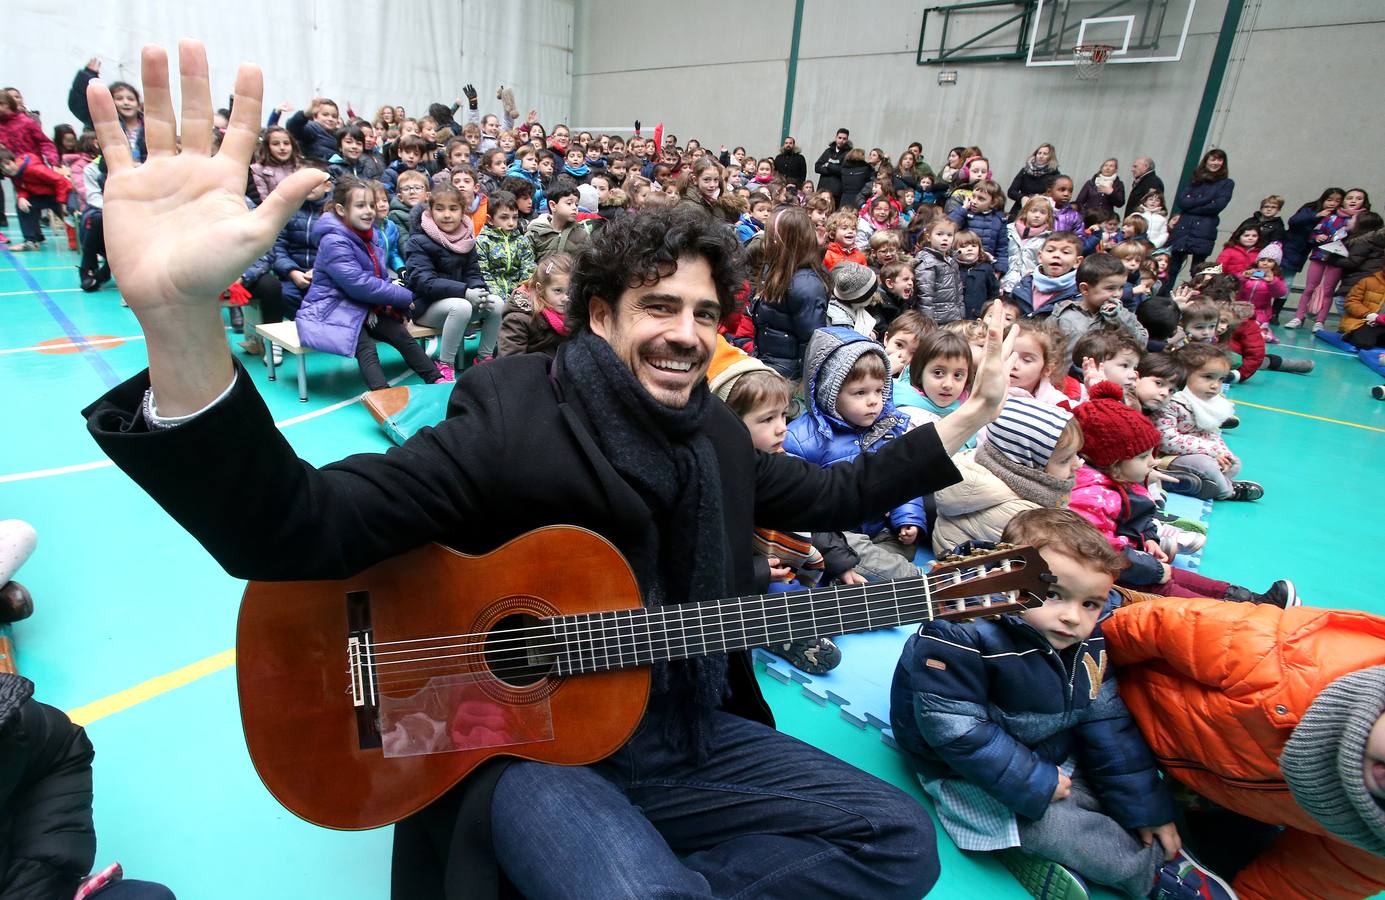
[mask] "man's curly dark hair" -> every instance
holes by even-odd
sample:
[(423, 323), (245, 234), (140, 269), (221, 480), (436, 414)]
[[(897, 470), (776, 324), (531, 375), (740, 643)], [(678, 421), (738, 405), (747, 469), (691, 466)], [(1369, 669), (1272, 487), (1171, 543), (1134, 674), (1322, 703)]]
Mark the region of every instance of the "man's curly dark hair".
[(580, 254), (570, 282), (566, 321), (572, 335), (589, 328), (590, 300), (598, 296), (616, 308), (625, 290), (654, 284), (675, 272), (679, 259), (690, 256), (701, 257), (709, 264), (723, 320), (736, 308), (734, 296), (742, 284), (742, 252), (732, 229), (701, 211), (680, 207), (641, 211), (606, 224)]

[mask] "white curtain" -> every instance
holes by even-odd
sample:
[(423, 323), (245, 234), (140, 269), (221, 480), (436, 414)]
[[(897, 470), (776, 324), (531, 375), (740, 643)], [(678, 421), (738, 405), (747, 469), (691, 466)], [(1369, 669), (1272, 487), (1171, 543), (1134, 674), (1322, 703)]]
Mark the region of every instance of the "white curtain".
[(6, 6), (0, 83), (20, 88), (29, 107), (40, 112), (46, 132), (60, 122), (78, 123), (66, 105), (73, 74), (92, 56), (100, 57), (104, 81), (127, 80), (139, 85), (139, 49), (149, 42), (167, 47), (176, 74), (176, 43), (181, 37), (199, 38), (207, 47), (215, 106), (226, 106), (239, 62), (256, 62), (265, 71), (265, 111), (286, 100), (301, 109), (315, 96), (329, 97), (369, 119), (382, 104), (403, 105), (410, 115), (423, 116), (429, 102), (453, 103), (467, 82), (477, 86), (483, 112), (501, 112), (494, 93), (501, 82), (514, 88), (521, 115), (536, 107), (545, 128), (569, 118), (574, 0), (351, 0), (227, 0), (172, 3), (137, 0), (72, 6), (21, 0)]

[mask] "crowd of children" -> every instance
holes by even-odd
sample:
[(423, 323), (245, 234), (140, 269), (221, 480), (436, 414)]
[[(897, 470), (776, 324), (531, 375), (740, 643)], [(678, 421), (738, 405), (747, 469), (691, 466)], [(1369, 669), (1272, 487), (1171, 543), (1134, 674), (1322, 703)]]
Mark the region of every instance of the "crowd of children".
[[(1339, 284), (1348, 292), (1342, 328), (1357, 346), (1385, 346), (1385, 227), (1364, 190), (1332, 188), (1283, 222), (1283, 197), (1268, 196), (1209, 263), (1210, 236), (1231, 192), (1226, 154), (1211, 150), (1171, 211), (1142, 164), (1128, 203), (1117, 160), (1107, 159), (1076, 196), (1051, 144), (1037, 147), (1006, 192), (978, 147), (956, 147), (936, 174), (913, 144), (894, 166), (884, 151), (852, 149), (843, 129), (816, 169), (826, 190), (815, 192), (790, 151), (758, 159), (661, 134), (598, 135), (518, 120), (513, 95), (502, 88), (503, 116), (483, 115), (469, 85), (465, 125), (442, 103), (417, 120), (389, 105), (367, 120), (323, 97), (264, 129), (244, 195), (247, 206), (266, 202), (278, 184), (305, 165), (331, 176), (290, 219), (273, 247), (228, 293), (268, 323), (292, 318), (304, 346), (355, 358), (368, 389), (387, 386), (376, 343), (391, 344), (425, 382), (453, 381), (474, 335), (476, 364), (501, 354), (553, 353), (567, 336), (566, 284), (594, 231), (649, 207), (682, 205), (724, 222), (745, 246), (746, 282), (709, 376), (711, 388), (743, 419), (759, 451), (792, 453), (823, 467), (849, 462), (957, 409), (972, 386), (990, 312), (1014, 331), (1009, 398), (997, 419), (955, 456), (960, 483), (876, 514), (847, 532), (756, 535), (770, 589), (918, 576), (922, 546), (939, 554), (1006, 541), (1036, 545), (1057, 579), (1042, 607), (989, 622), (927, 624), (906, 646), (893, 683), (894, 730), (954, 840), (965, 850), (1004, 850), (1016, 871), (1085, 877), (1133, 895), (1192, 900), (1234, 896), (1229, 886), (1185, 853), (1155, 760), (1108, 672), (1102, 625), (1136, 588), (1153, 608), (1168, 598), (1206, 598), (1281, 611), (1300, 605), (1293, 584), (1281, 578), (1261, 593), (1180, 567), (1175, 557), (1202, 547), (1201, 527), (1163, 511), (1167, 491), (1220, 501), (1257, 501), (1266, 487), (1246, 478), (1225, 434), (1240, 423), (1224, 388), (1266, 370), (1306, 373), (1311, 366), (1266, 351), (1295, 275), (1307, 265), (1303, 296), (1288, 328), (1324, 323)], [(44, 210), (82, 242), (81, 286), (94, 291), (110, 275), (101, 264), (103, 164), (91, 133), (59, 128), (51, 142), (12, 95), (0, 93), (0, 167), (16, 188), (25, 250), (41, 245)], [(801, 669), (824, 673), (840, 661), (840, 649), (826, 636), (775, 648)], [(110, 89), (138, 162), (144, 126), (135, 87), (115, 83)], [(408, 321), (440, 331), (431, 353), (409, 336)], [(1188, 283), (1176, 278), (1186, 258), (1195, 262)], [(245, 339), (248, 354), (266, 352), (257, 338)], [(74, 97), (96, 71), (79, 72)]]

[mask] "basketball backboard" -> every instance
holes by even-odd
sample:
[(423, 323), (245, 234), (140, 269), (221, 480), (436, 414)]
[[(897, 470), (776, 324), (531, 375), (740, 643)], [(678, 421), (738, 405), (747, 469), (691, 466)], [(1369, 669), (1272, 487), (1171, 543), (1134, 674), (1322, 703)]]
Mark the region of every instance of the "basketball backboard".
[(1113, 48), (1105, 62), (1112, 64), (1154, 63), (1175, 62), (1181, 60), (1197, 0), (1034, 0), (1030, 21), (1026, 65), (1033, 67), (1073, 66), (1076, 61), (1074, 50), (1079, 45), (1104, 44)]

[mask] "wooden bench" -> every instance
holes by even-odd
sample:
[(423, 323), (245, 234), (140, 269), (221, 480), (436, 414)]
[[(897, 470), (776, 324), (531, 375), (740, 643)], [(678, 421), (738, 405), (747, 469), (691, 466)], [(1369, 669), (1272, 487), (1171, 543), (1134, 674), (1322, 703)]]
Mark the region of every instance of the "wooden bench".
[[(298, 364), (298, 385), (300, 402), (304, 402), (308, 400), (305, 355), (318, 351), (301, 345), (295, 322), (286, 320), (277, 323), (267, 324), (255, 324), (254, 330), (266, 344), (264, 360), (267, 367), (269, 380), (276, 380), (276, 367), (273, 359), (272, 346), (279, 346), (283, 352), (296, 355)], [(407, 327), (411, 337), (420, 340), (439, 335), (441, 330), (410, 323)]]

